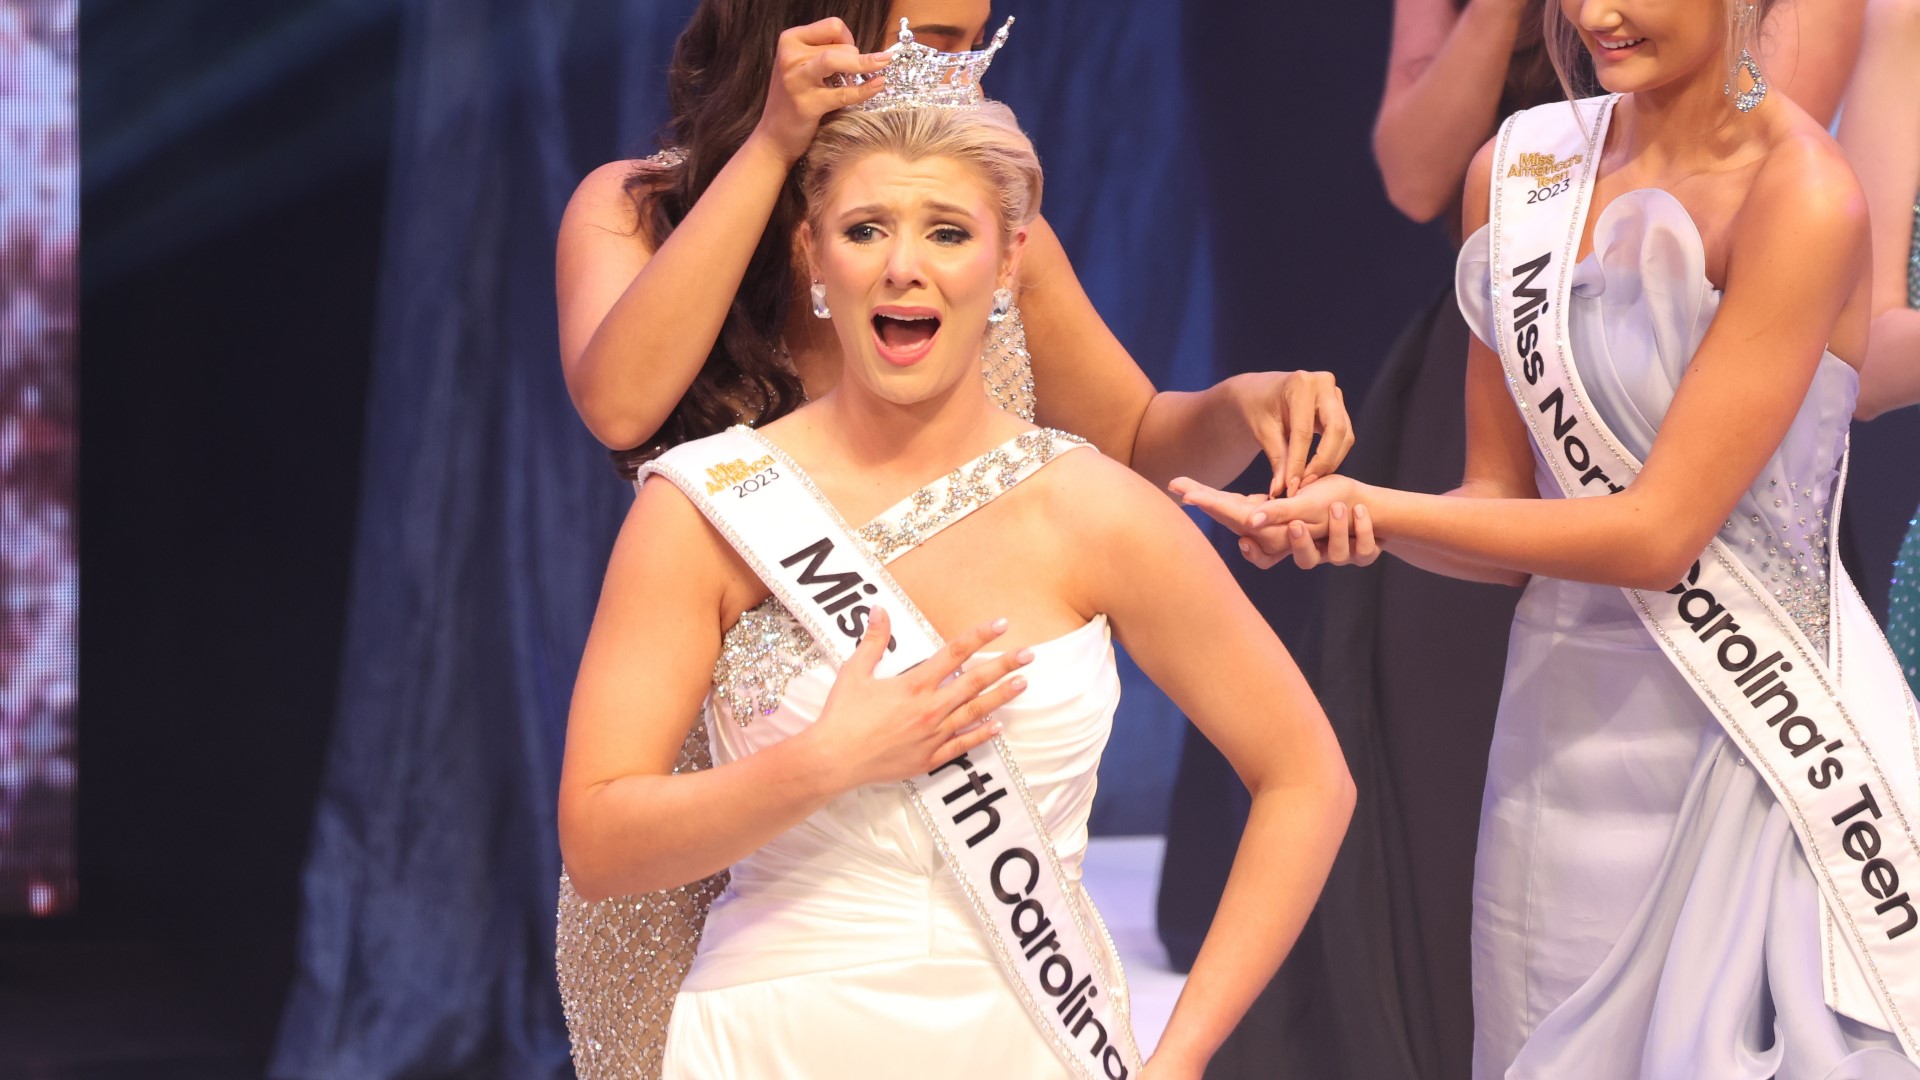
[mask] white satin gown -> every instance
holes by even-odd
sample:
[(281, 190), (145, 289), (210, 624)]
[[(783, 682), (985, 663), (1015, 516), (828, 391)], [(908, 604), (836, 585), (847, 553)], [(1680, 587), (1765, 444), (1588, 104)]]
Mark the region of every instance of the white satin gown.
[[(663, 1059), (665, 1080), (774, 1080), (780, 1078), (966, 1080), (1065, 1077), (1067, 1071), (1015, 997), (967, 901), (899, 783), (849, 791), (732, 868), (731, 886), (713, 905), (696, 957), (674, 1006)], [(1109, 737), (1120, 690), (1108, 625), (1103, 615), (1067, 634), (1034, 646), (1025, 693), (997, 712), (1077, 901), (1097, 924), (1091, 903), (1079, 885), (1100, 756)], [(728, 635), (707, 717), (716, 765), (735, 761), (797, 733), (819, 717), (836, 671), (781, 606), (771, 599), (743, 617)], [(885, 562), (905, 552), (896, 523), (917, 505), (938, 511), (955, 504), (956, 473), (913, 496), (855, 535)], [(959, 514), (977, 508), (977, 483), (960, 482)], [(994, 488), (1003, 474), (997, 466), (969, 473)], [(1095, 932), (1107, 949), (1106, 964), (1117, 977), (1120, 967), (1103, 932)], [(1012, 446), (1015, 460), (1039, 452)]]
[[(1475, 1080), (1887, 1080), (1920, 1078), (1891, 1035), (1834, 1013), (1823, 1002), (1817, 887), (1784, 812), (1636, 617), (1621, 589), (1535, 576), (1517, 608), (1490, 761), (1476, 862), (1473, 927)], [(1575, 267), (1569, 316), (1571, 350), (1591, 400), (1625, 447), (1644, 461), (1675, 391), (1721, 300), (1706, 278), (1703, 242), (1681, 203), (1662, 190), (1623, 193), (1604, 209), (1594, 226), (1594, 254)], [(1720, 534), (1820, 648), (1827, 641), (1827, 523), (1858, 385), (1854, 369), (1827, 352), (1793, 424)], [(1492, 341), (1497, 321), (1489, 292), (1488, 235), (1484, 228), (1468, 239), (1458, 261), (1457, 284), (1465, 319), (1483, 341)], [(1540, 497), (1563, 497), (1535, 451)]]

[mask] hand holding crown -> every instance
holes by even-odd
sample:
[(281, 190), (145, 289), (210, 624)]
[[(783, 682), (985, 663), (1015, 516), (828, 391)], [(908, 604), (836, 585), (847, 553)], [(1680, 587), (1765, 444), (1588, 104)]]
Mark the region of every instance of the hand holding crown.
[(896, 55), (893, 49), (870, 54), (861, 54), (849, 28), (837, 17), (785, 30), (779, 37), (767, 98), (752, 138), (775, 149), (788, 165), (798, 160), (809, 146), (822, 118), (833, 111), (865, 102), (887, 88), (883, 70), (891, 65)]

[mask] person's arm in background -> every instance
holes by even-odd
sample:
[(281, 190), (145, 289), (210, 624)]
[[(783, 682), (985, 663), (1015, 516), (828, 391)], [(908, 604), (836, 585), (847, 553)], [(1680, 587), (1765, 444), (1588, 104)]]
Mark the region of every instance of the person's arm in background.
[(1415, 222), (1432, 221), (1448, 208), (1459, 193), (1476, 152), (1496, 126), (1503, 85), (1523, 18), (1540, 18), (1539, 3), (1522, 0), (1470, 0), (1457, 11), (1452, 0), (1395, 0), (1387, 80), (1373, 135), (1374, 153), (1390, 202)]
[(1915, 0), (1873, 0), (1867, 12), (1867, 32), (1837, 133), (1865, 192), (1872, 239), (1872, 322), (1855, 417), (1867, 421), (1893, 409), (1920, 403), (1920, 311), (1909, 307), (1908, 272), (1914, 233), (1914, 204), (1920, 193), (1920, 3)]

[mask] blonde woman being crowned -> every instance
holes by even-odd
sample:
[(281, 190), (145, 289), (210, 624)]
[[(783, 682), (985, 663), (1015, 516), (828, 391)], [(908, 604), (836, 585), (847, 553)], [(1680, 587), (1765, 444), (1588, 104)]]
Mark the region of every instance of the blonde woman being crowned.
[[(780, 421), (688, 442), (654, 460), (613, 554), (574, 696), (562, 782), (560, 839), (573, 884), (586, 899), (670, 888), (731, 867), (731, 885), (713, 908), (665, 1037), (664, 1077), (1194, 1078), (1284, 957), (1313, 903), (1340, 839), (1353, 794), (1336, 742), (1297, 669), (1192, 523), (1149, 484), (1070, 434), (1036, 427), (996, 407), (978, 374), (983, 336), (1007, 312), (1042, 184), (1037, 159), (1007, 109), (978, 98), (979, 54), (941, 55), (905, 39), (887, 70), (887, 91), (824, 123), (807, 157), (805, 251), (815, 315), (831, 321), (846, 359), (837, 386)], [(1096, 771), (1118, 698), (1115, 637), (1230, 758), (1253, 793), (1253, 813), (1214, 927), (1151, 1062), (1139, 1060), (1118, 960), (1079, 881)], [(710, 729), (714, 769), (671, 772), (693, 715)]]

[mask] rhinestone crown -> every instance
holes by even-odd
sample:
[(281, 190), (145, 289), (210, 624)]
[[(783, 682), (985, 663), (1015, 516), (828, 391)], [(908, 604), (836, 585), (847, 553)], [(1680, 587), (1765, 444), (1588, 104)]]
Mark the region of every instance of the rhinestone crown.
[[(1010, 15), (985, 48), (961, 53), (944, 53), (915, 41), (906, 18), (901, 18), (898, 42), (888, 50), (894, 56), (886, 67), (874, 75), (886, 77), (886, 87), (872, 98), (849, 108), (854, 111), (874, 112), (916, 108), (967, 108), (979, 106), (985, 98), (979, 84), (998, 50), (1005, 44), (1015, 19)], [(874, 76), (840, 76), (842, 85), (857, 85)]]

